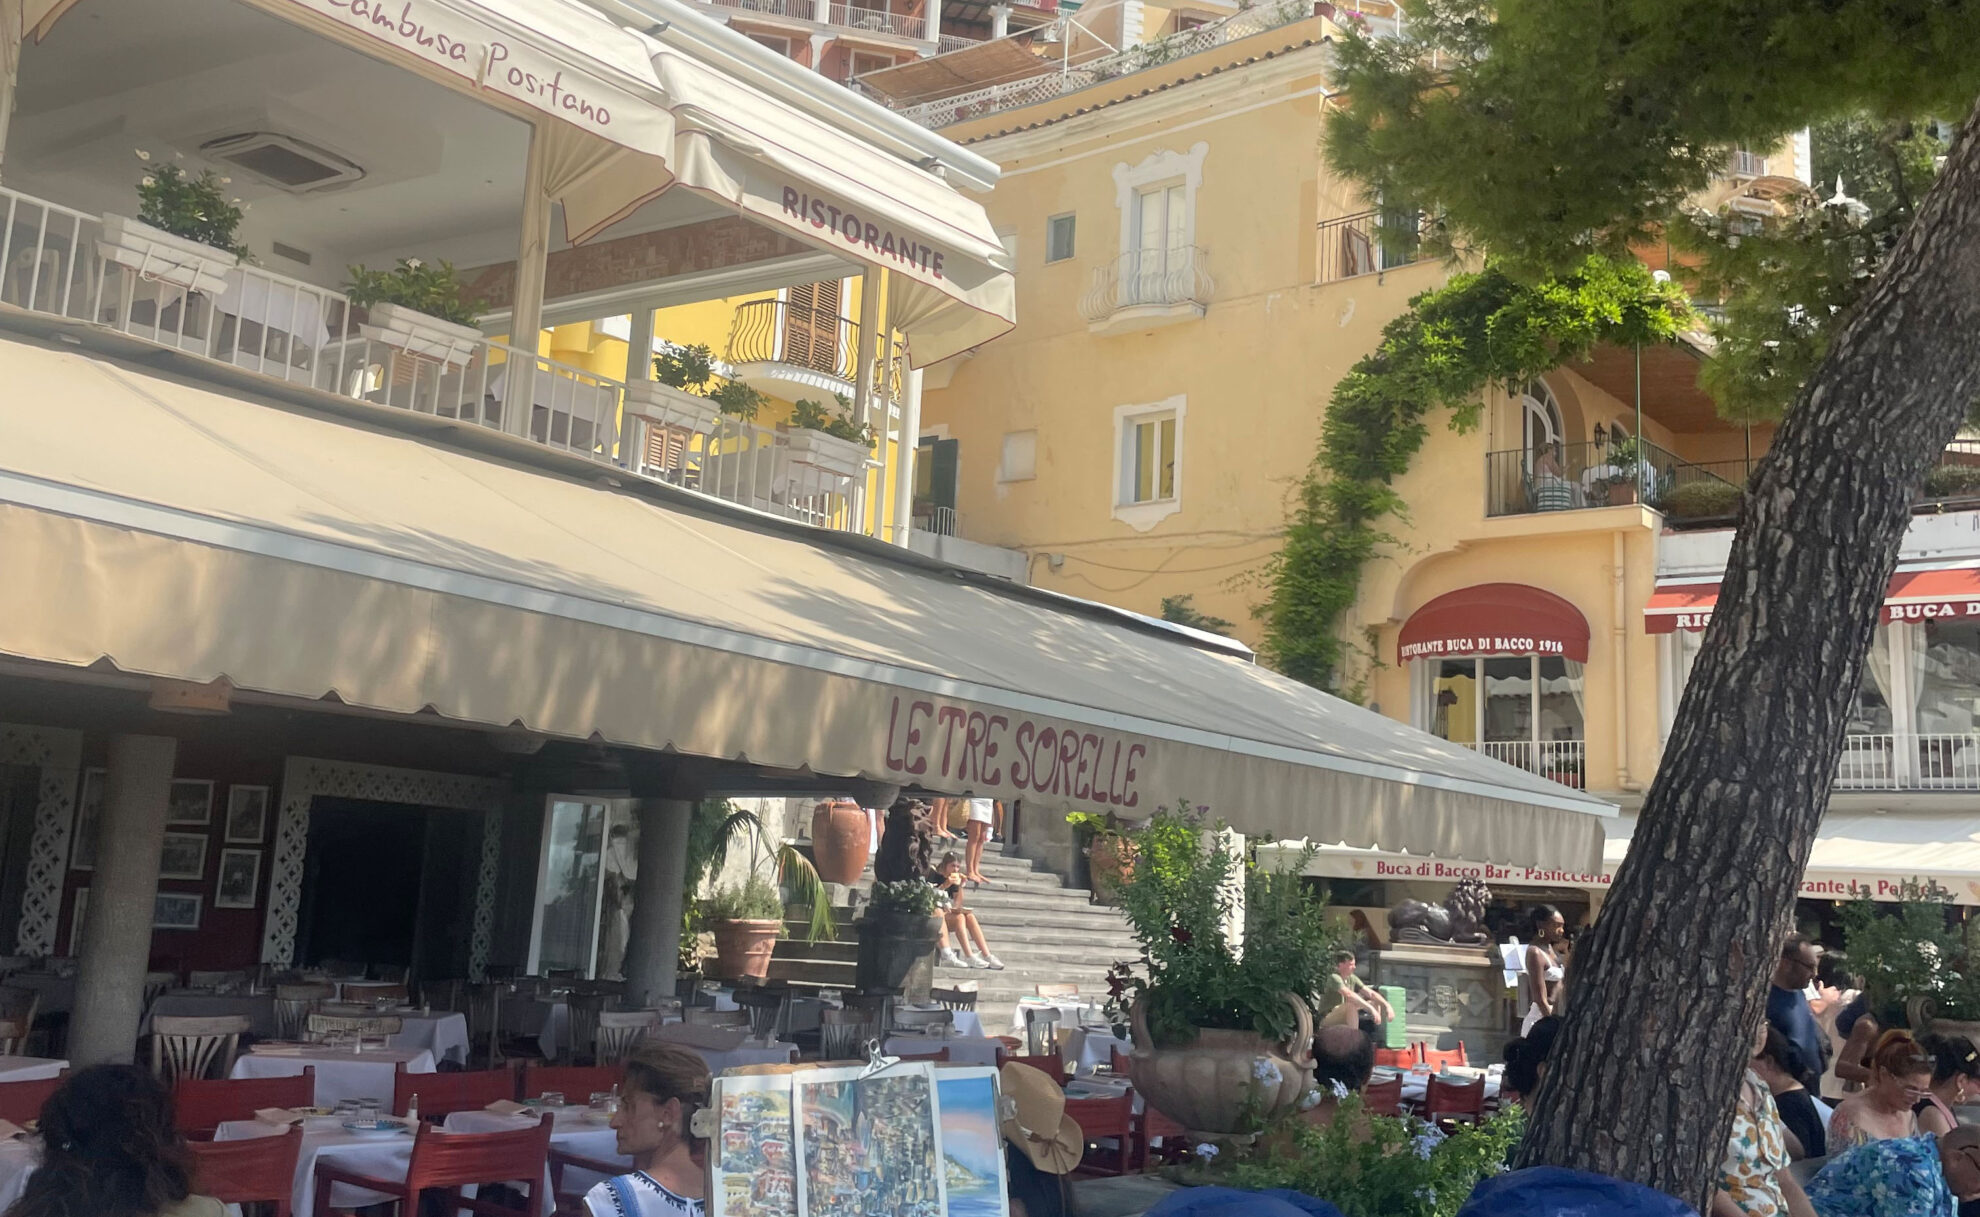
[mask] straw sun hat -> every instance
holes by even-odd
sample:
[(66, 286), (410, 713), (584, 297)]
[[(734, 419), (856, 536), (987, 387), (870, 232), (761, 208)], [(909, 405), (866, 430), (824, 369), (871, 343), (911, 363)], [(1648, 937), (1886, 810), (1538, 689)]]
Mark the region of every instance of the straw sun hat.
[(1013, 1061), (1002, 1066), (1000, 1073), (1001, 1093), (1000, 1129), (1004, 1137), (1025, 1154), (1040, 1171), (1061, 1176), (1077, 1167), (1084, 1154), (1084, 1133), (1078, 1123), (1065, 1112), (1065, 1097), (1062, 1089), (1042, 1071)]

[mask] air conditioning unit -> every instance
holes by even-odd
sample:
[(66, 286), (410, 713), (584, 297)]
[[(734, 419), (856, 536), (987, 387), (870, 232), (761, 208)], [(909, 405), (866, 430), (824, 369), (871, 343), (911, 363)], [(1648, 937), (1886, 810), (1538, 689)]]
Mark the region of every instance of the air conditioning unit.
[(364, 169), (343, 157), (298, 138), (271, 132), (249, 132), (220, 137), (200, 145), (202, 153), (213, 160), (225, 163), (288, 192), (302, 194), (334, 189), (363, 178)]

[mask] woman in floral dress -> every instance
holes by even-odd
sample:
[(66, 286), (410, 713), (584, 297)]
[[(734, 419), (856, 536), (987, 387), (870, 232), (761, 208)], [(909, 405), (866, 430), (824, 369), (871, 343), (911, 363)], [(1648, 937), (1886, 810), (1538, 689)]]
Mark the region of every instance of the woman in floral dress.
[[(1784, 1129), (1768, 1086), (1749, 1067), (1742, 1077), (1731, 1135), (1710, 1209), (1710, 1217), (1814, 1217), (1814, 1210), (1788, 1171), (1790, 1161)], [(1764, 1046), (1767, 1024), (1763, 1018), (1755, 1034), (1754, 1055)]]

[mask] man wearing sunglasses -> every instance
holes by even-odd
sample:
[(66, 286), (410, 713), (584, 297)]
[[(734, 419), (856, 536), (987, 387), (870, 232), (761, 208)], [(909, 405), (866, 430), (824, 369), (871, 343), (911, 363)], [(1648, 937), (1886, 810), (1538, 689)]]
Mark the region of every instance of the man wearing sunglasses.
[(1980, 1127), (1961, 1126), (1939, 1137), (1927, 1135), (1873, 1141), (1835, 1157), (1805, 1186), (1806, 1194), (1818, 1217), (1958, 1217), (1970, 1208), (1965, 1202), (1980, 1199)]

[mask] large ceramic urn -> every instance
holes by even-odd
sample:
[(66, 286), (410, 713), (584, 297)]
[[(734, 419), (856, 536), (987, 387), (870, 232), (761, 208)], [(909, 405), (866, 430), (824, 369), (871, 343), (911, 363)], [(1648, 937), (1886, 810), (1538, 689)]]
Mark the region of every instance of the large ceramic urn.
[(1193, 1135), (1251, 1134), (1282, 1112), (1295, 1110), (1312, 1086), (1311, 1052), (1313, 1028), (1311, 1013), (1303, 1000), (1290, 993), (1283, 995), (1295, 1013), (1295, 1032), (1288, 1041), (1276, 1042), (1251, 1031), (1203, 1028), (1186, 1045), (1155, 1047), (1140, 1002), (1133, 1009), (1134, 1048), (1129, 1058), (1129, 1074), (1148, 1106), (1182, 1124)]
[(811, 823), (815, 868), (823, 882), (849, 886), (857, 882), (866, 868), (869, 856), (872, 830), (866, 811), (851, 799), (817, 803)]

